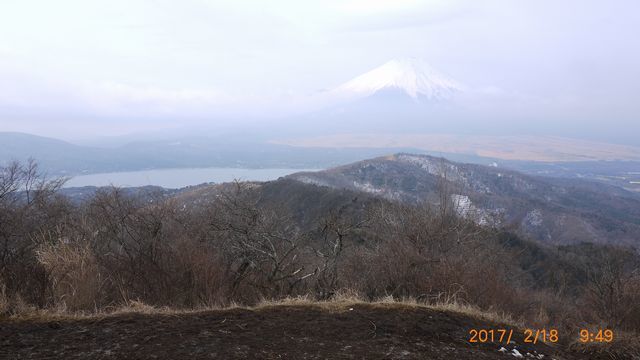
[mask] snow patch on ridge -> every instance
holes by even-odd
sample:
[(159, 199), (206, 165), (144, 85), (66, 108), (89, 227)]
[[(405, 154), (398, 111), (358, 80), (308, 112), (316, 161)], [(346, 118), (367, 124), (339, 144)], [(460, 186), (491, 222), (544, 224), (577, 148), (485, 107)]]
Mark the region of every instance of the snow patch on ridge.
[(472, 203), (469, 197), (465, 195), (453, 194), (451, 196), (454, 208), (456, 212), (459, 216), (465, 217), (469, 215), (469, 213), (472, 209)]
[(541, 210), (539, 209), (535, 209), (527, 213), (524, 219), (525, 224), (526, 224), (533, 227), (538, 227), (542, 225), (543, 223), (543, 215)]

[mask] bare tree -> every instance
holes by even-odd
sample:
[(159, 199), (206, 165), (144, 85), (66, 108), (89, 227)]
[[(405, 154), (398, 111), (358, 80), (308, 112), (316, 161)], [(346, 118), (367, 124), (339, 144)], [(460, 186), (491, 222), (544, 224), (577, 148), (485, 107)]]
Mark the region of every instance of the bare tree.
[(319, 225), (320, 229), (321, 240), (320, 245), (316, 247), (315, 252), (320, 259), (320, 264), (316, 271), (316, 297), (322, 300), (330, 299), (340, 287), (339, 278), (339, 267), (346, 244), (347, 239), (360, 231), (368, 223), (369, 219), (357, 220), (342, 216), (339, 211), (333, 213), (321, 220)]
[(67, 179), (59, 178), (50, 180), (39, 170), (36, 162), (31, 159), (24, 164), (13, 162), (4, 167), (0, 167), (0, 281), (4, 282), (10, 292), (20, 294), (30, 300), (42, 305), (46, 300), (47, 294), (47, 274), (37, 261), (35, 257), (35, 250), (39, 244), (37, 234), (44, 232), (55, 232), (68, 222), (68, 217), (72, 207), (63, 197), (57, 196), (57, 192)]
[(586, 288), (586, 303), (593, 316), (607, 326), (618, 327), (631, 320), (635, 320), (635, 325), (639, 325), (637, 319), (632, 319), (631, 314), (640, 312), (640, 305), (637, 300), (640, 293), (640, 269), (633, 254), (619, 249), (609, 249), (595, 254), (591, 262), (585, 265), (585, 272), (587, 281)]
[(259, 206), (258, 200), (251, 191), (248, 184), (236, 182), (233, 190), (223, 192), (215, 203), (210, 219), (211, 238), (225, 249), (231, 262), (230, 268), (234, 275), (233, 287), (234, 293), (245, 283), (258, 290), (261, 296), (272, 297), (292, 294), (298, 284), (313, 274), (306, 272), (301, 257), (303, 250), (302, 245), (306, 237), (282, 209)]
[(153, 194), (143, 194), (136, 196), (125, 194), (122, 189), (110, 188), (112, 189), (99, 191), (88, 205), (88, 235), (97, 258), (104, 268), (109, 271), (113, 286), (120, 288), (120, 296), (127, 300), (132, 297), (148, 300), (155, 303), (162, 303), (171, 297), (176, 288), (172, 282), (174, 275), (170, 269), (172, 260), (173, 245), (181, 230), (181, 226), (177, 219), (175, 205)]

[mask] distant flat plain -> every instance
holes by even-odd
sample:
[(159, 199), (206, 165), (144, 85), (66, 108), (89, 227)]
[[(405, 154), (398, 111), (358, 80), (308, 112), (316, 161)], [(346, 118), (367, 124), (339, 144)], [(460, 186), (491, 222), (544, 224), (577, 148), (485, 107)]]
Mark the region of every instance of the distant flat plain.
[(334, 135), (276, 140), (272, 143), (303, 147), (349, 148), (353, 147), (364, 148), (398, 148), (405, 147), (431, 151), (440, 151), (444, 153), (465, 154), (497, 159), (548, 162), (579, 161), (602, 161), (619, 160), (640, 161), (640, 147), (551, 136), (484, 136), (440, 134), (339, 134)]

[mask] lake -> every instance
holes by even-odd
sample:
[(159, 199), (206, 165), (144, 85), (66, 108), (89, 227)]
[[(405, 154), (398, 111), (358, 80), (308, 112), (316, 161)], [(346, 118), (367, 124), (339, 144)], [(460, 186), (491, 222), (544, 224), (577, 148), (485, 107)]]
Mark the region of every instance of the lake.
[(237, 179), (245, 181), (263, 181), (274, 180), (286, 175), (303, 171), (317, 171), (317, 169), (289, 169), (285, 168), (273, 169), (216, 168), (193, 168), (189, 169), (161, 169), (124, 172), (102, 173), (75, 176), (66, 183), (65, 187), (100, 186), (136, 187), (150, 185), (160, 186), (166, 188), (179, 188), (211, 182), (219, 183), (233, 181)]

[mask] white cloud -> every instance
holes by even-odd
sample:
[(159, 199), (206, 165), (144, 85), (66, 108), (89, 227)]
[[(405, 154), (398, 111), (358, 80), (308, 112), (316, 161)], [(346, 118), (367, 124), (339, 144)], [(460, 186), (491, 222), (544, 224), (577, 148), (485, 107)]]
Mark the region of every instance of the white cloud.
[[(413, 0), (347, 0), (345, 1), (341, 1), (335, 4), (337, 9), (350, 13), (354, 13), (359, 15), (364, 14), (386, 12), (391, 11), (406, 10), (414, 8), (425, 3), (425, 1)], [(433, 1), (429, 2), (433, 4)]]
[(174, 89), (170, 89), (148, 86), (134, 86), (127, 84), (115, 82), (107, 82), (97, 86), (93, 85), (86, 86), (91, 95), (89, 99), (92, 104), (101, 107), (107, 106), (108, 107), (114, 106), (118, 108), (129, 106), (141, 106), (153, 109), (161, 109), (174, 112), (183, 111), (191, 107), (206, 107), (220, 105), (226, 105), (233, 102), (234, 98), (221, 91), (217, 91), (206, 89), (192, 89), (188, 88)]

